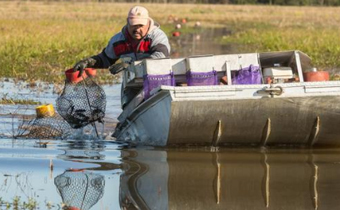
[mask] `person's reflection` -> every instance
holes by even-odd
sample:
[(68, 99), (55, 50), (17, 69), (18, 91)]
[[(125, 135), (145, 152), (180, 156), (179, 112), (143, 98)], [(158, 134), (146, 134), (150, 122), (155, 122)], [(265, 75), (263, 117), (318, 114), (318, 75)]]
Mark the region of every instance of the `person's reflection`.
[(84, 170), (67, 170), (62, 174), (58, 175), (54, 180), (54, 182), (58, 190), (63, 202), (65, 205), (65, 209), (70, 210), (89, 210), (93, 205), (97, 203), (102, 196), (103, 196), (105, 183), (104, 176), (91, 172)]

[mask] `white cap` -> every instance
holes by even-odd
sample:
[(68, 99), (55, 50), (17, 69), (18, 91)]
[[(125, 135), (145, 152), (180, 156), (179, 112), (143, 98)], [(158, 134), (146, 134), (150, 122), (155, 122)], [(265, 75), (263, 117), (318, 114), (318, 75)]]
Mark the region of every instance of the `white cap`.
[(130, 25), (147, 25), (149, 20), (149, 16), (148, 11), (147, 9), (141, 6), (135, 6), (131, 8), (128, 14), (128, 21)]

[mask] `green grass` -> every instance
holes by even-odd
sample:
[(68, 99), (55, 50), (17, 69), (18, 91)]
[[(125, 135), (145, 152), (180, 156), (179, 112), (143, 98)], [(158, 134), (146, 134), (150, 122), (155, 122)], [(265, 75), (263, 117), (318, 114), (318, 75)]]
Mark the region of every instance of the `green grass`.
[[(0, 27), (3, 29), (1, 35), (6, 38), (0, 46), (0, 65), (2, 69), (1, 74), (2, 77), (12, 77), (29, 80), (34, 79), (41, 79), (45, 81), (60, 81), (63, 77), (62, 72), (73, 65), (76, 61), (88, 56), (100, 52), (105, 45), (110, 36), (109, 32), (103, 33), (98, 32), (101, 30), (97, 23), (77, 23), (70, 21), (48, 20), (31, 21), (29, 20), (9, 20), (0, 22)], [(6, 31), (10, 31), (13, 26), (17, 31), (13, 34), (15, 38), (11, 35), (7, 35)], [(87, 24), (88, 30), (82, 27)]]
[[(52, 82), (60, 82), (65, 79), (63, 72), (74, 65), (75, 62), (88, 56), (99, 53), (106, 45), (112, 34), (119, 31), (123, 24), (120, 20), (114, 21), (109, 19), (105, 20), (95, 17), (86, 17), (85, 7), (81, 7), (73, 9), (78, 11), (75, 16), (63, 11), (72, 5), (70, 4), (50, 5), (51, 10), (59, 11), (59, 14), (47, 13), (36, 14), (40, 12), (39, 7), (49, 8), (49, 4), (45, 5), (37, 4), (33, 3), (31, 9), (30, 3), (18, 5), (11, 14), (14, 17), (10, 18), (2, 16), (0, 20), (0, 51), (0, 66), (1, 70), (0, 77), (8, 77), (26, 80), (40, 80)], [(111, 80), (115, 77), (108, 74), (99, 74), (102, 81)], [(9, 9), (13, 6), (11, 2), (3, 3)], [(80, 14), (84, 12), (84, 19)], [(21, 14), (23, 11), (26, 15)]]
[(7, 209), (5, 210), (10, 209), (17, 210), (32, 210), (37, 209), (38, 205), (38, 204), (34, 199), (30, 198), (28, 198), (28, 201), (22, 201), (21, 197), (19, 196), (17, 196), (12, 199), (14, 200), (10, 202), (8, 201), (4, 201), (0, 196), (0, 205), (1, 209)]
[[(23, 199), (23, 198), (19, 196), (15, 196), (12, 200), (8, 201), (4, 200), (1, 196), (0, 199), (0, 209), (5, 210), (27, 210), (44, 209), (48, 210), (57, 209), (61, 209), (61, 207), (65, 206), (66, 205), (62, 203), (60, 204), (52, 204), (51, 202), (47, 201), (46, 200), (44, 204), (40, 204), (33, 198), (28, 197), (27, 199)], [(66, 209), (67, 208), (62, 208), (62, 209)]]
[(39, 105), (42, 103), (40, 102), (39, 102), (31, 100), (16, 99), (10, 98), (4, 98), (0, 99), (0, 104), (14, 104), (12, 105), (16, 104), (29, 105)]
[(238, 49), (245, 52), (263, 52), (270, 51), (293, 50), (297, 49), (302, 51), (309, 55), (312, 58), (313, 64), (319, 68), (330, 69), (340, 67), (340, 41), (339, 36), (340, 32), (340, 28), (333, 28), (318, 26), (320, 27), (294, 26), (281, 28), (273, 27), (274, 26), (260, 24), (260, 25), (252, 27), (248, 27), (244, 29), (236, 31), (232, 36), (226, 36), (221, 38), (221, 44), (227, 44), (231, 43), (238, 44)]
[[(98, 53), (105, 47), (110, 37), (121, 30), (126, 21), (127, 10), (134, 4), (60, 2), (0, 1), (0, 77), (7, 77), (31, 81), (38, 80), (61, 83), (64, 79), (64, 71), (70, 68), (79, 60)], [(162, 25), (162, 29), (170, 36), (174, 29), (174, 23), (168, 20), (170, 15), (180, 19), (185, 18), (189, 21), (181, 30), (182, 33), (189, 33), (196, 29), (192, 27), (196, 21), (200, 21), (204, 31), (212, 27), (224, 27), (233, 33), (214, 38), (222, 45), (228, 45), (235, 46), (237, 53), (288, 50), (300, 50), (310, 55), (316, 67), (327, 69), (337, 69), (340, 65), (340, 30), (340, 7), (301, 7), (213, 5), (163, 4), (144, 4), (149, 10), (152, 17)], [(98, 83), (105, 83), (116, 81), (117, 77), (111, 76), (107, 70), (98, 71)]]
[(0, 104), (14, 104), (12, 105), (16, 104), (29, 105), (39, 105), (42, 103), (40, 102), (29, 99), (17, 99), (9, 97), (6, 96), (9, 94), (4, 94), (0, 100)]

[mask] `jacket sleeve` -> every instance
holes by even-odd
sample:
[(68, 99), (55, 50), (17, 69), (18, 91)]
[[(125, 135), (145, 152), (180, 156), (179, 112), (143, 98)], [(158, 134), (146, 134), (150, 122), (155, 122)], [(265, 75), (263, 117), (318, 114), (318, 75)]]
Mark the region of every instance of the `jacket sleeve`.
[(107, 68), (116, 62), (119, 59), (113, 59), (108, 56), (105, 51), (106, 51), (106, 48), (104, 48), (101, 53), (100, 53), (97, 55), (91, 57), (96, 60), (96, 62), (94, 66), (92, 67), (97, 68)]
[(95, 68), (107, 68), (116, 62), (116, 61), (120, 58), (115, 55), (113, 47), (114, 43), (122, 39), (122, 33), (120, 32), (112, 37), (105, 48), (104, 48), (102, 52), (97, 55), (93, 56), (92, 58), (96, 60)]
[(153, 58), (168, 58), (170, 55), (170, 46), (168, 38), (165, 33), (161, 30), (160, 29), (156, 29), (153, 33), (151, 49), (151, 53), (150, 57)]

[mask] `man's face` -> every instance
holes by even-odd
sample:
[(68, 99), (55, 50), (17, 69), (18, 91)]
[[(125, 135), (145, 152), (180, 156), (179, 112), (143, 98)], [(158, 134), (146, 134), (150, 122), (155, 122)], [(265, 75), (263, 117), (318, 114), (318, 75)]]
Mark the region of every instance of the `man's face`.
[(149, 24), (149, 21), (147, 25), (132, 25), (128, 24), (128, 31), (129, 33), (134, 39), (139, 40), (141, 39), (147, 34), (150, 22)]

